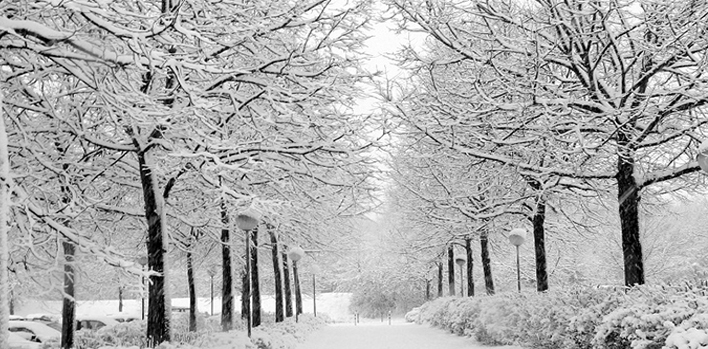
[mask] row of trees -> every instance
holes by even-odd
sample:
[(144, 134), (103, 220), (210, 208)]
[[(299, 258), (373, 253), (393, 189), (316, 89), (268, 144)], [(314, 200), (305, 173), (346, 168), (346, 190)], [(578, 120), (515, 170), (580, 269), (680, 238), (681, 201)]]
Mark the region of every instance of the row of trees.
[[(547, 229), (557, 232), (566, 229), (585, 235), (598, 227), (606, 207), (616, 207), (621, 241), (624, 282), (627, 286), (645, 283), (645, 268), (640, 231), (649, 225), (640, 221), (641, 215), (675, 195), (702, 186), (691, 173), (697, 171), (696, 154), (708, 121), (704, 110), (708, 99), (705, 74), (708, 45), (705, 35), (708, 6), (694, 1), (656, 1), (649, 3), (630, 1), (590, 0), (521, 2), (500, 0), (467, 2), (392, 0), (387, 2), (402, 31), (425, 34), (426, 40), (422, 45), (411, 44), (398, 52), (400, 66), (408, 75), (407, 81), (386, 85), (387, 110), (396, 123), (397, 148), (391, 151), (391, 196), (409, 232), (408, 238), (442, 245), (476, 236), (485, 241), (491, 233), (508, 231), (513, 226), (532, 226), (535, 257), (537, 291), (548, 289)], [(426, 264), (440, 256), (440, 246), (428, 250)], [(441, 227), (450, 233), (439, 235)]]
[[(1, 226), (9, 226), (10, 245), (1, 245), (9, 255), (11, 277), (26, 282), (40, 274), (55, 275), (59, 265), (64, 303), (62, 348), (72, 347), (75, 266), (75, 259), (96, 259), (139, 276), (142, 268), (132, 260), (146, 254), (149, 283), (148, 339), (155, 344), (170, 340), (170, 299), (168, 251), (176, 247), (191, 255), (222, 247), (223, 329), (231, 329), (230, 308), (233, 248), (246, 237), (232, 227), (234, 214), (252, 206), (260, 211), (279, 240), (272, 245), (299, 243), (317, 249), (321, 243), (339, 239), (338, 231), (330, 229), (332, 222), (367, 211), (371, 203), (370, 164), (366, 152), (380, 132), (375, 132), (375, 119), (351, 113), (359, 82), (368, 75), (360, 69), (360, 50), (369, 7), (367, 0), (340, 4), (319, 0), (295, 3), (283, 1), (126, 1), (100, 2), (69, 1), (7, 2), (0, 4), (0, 72), (4, 96), (3, 115), (8, 129), (0, 137), (8, 141), (9, 176), (4, 174), (2, 202), (10, 207), (10, 216)], [(6, 310), (7, 293), (0, 289), (0, 302)]]

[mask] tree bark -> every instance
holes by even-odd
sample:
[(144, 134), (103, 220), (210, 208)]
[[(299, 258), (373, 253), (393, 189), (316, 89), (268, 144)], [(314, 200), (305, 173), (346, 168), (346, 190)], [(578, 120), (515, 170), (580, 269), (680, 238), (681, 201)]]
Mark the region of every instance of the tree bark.
[(64, 292), (62, 304), (62, 323), (61, 346), (62, 349), (71, 349), (74, 345), (74, 333), (75, 311), (75, 273), (74, 266), (76, 247), (74, 244), (69, 241), (62, 241), (62, 245), (64, 256)]
[(537, 292), (542, 292), (548, 290), (548, 284), (547, 263), (545, 245), (545, 229), (544, 225), (545, 221), (546, 203), (544, 195), (541, 193), (542, 187), (540, 182), (534, 180), (529, 182), (530, 186), (538, 193), (535, 200), (536, 209), (532, 218), (533, 228), (536, 269)]
[(232, 273), (230, 239), (229, 222), (229, 218), (225, 201), (222, 197), (220, 204), (222, 228), (221, 233), (222, 255), (222, 301), (221, 324), (223, 332), (227, 332), (233, 329), (233, 296)]
[(250, 299), (248, 293), (246, 292), (250, 287), (249, 281), (247, 277), (248, 273), (247, 275), (245, 268), (245, 264), (241, 274), (241, 281), (242, 285), (241, 292), (241, 319), (245, 320), (247, 319), (246, 315), (250, 313)]
[(282, 254), (283, 269), (284, 281), (283, 286), (284, 284), (285, 298), (285, 309), (286, 317), (292, 317), (293, 315), (292, 293), (291, 290), (290, 278), (288, 258), (286, 253)]
[(293, 262), (293, 280), (295, 289), (296, 309), (297, 314), (301, 314), (303, 313), (302, 302), (302, 297), (297, 266), (297, 262)]
[(191, 245), (190, 245), (186, 255), (187, 259), (187, 275), (189, 298), (189, 332), (196, 332), (197, 328), (196, 315), (197, 311), (196, 294), (194, 278), (193, 261), (193, 256), (191, 250)]
[(14, 310), (14, 301), (11, 293), (8, 302), (9, 286), (9, 277), (8, 272), (9, 250), (8, 242), (10, 201), (10, 196), (9, 189), (12, 183), (10, 170), (8, 137), (4, 120), (3, 110), (3, 98), (4, 91), (0, 91), (0, 348), (9, 348), (8, 337), (9, 315), (13, 314)]
[[(15, 304), (14, 293), (11, 288), (9, 295), (9, 315), (15, 315)], [(3, 278), (0, 278), (0, 282), (2, 279)]]
[(645, 284), (642, 249), (639, 232), (639, 216), (638, 209), (640, 198), (639, 190), (634, 175), (635, 164), (631, 154), (627, 147), (627, 135), (620, 133), (618, 142), (619, 152), (617, 169), (618, 169), (617, 177), (618, 189), (619, 213), (622, 232), (622, 244), (624, 260), (624, 267), (625, 285), (629, 286)]
[(467, 286), (468, 292), (467, 297), (474, 297), (474, 290), (473, 267), (473, 253), (471, 245), (472, 237), (465, 237), (465, 247), (467, 263), (466, 262), (467, 274)]
[(455, 276), (454, 271), (455, 273), (454, 249), (452, 243), (448, 248), (447, 254), (448, 258), (448, 276), (449, 292), (449, 296), (455, 296)]
[(495, 293), (492, 272), (489, 254), (488, 245), (488, 237), (486, 232), (483, 232), (480, 236), (481, 256), (483, 267), (486, 291), (488, 295), (492, 295)]
[(438, 268), (437, 287), (437, 296), (438, 298), (443, 297), (443, 276), (444, 274), (443, 269), (443, 265), (442, 261), (437, 263)]
[(164, 235), (165, 226), (164, 207), (161, 196), (157, 194), (157, 183), (152, 170), (152, 163), (148, 157), (144, 148), (137, 144), (137, 139), (133, 139), (140, 150), (137, 153), (143, 192), (146, 218), (148, 225), (147, 247), (148, 253), (148, 269), (153, 272), (149, 278), (147, 335), (149, 346), (155, 346), (170, 339), (169, 295), (166, 287), (167, 271), (165, 267), (166, 243)]
[(272, 250), (272, 256), (274, 276), (275, 292), (275, 323), (284, 321), (283, 293), (282, 284), (280, 270), (279, 251), (278, 246), (277, 236), (275, 231), (269, 226), (269, 231), (271, 240)]
[(123, 292), (124, 288), (122, 285), (118, 287), (119, 308), (119, 312), (122, 312), (123, 310)]
[(258, 227), (251, 231), (252, 242), (251, 257), (251, 283), (252, 317), (252, 326), (257, 328), (261, 323), (261, 301), (259, 283), (258, 260)]
[(548, 281), (547, 266), (545, 246), (545, 234), (544, 227), (546, 203), (543, 197), (539, 196), (537, 199), (536, 208), (536, 212), (533, 217), (534, 246), (535, 250), (536, 266), (537, 291), (542, 292), (548, 290)]

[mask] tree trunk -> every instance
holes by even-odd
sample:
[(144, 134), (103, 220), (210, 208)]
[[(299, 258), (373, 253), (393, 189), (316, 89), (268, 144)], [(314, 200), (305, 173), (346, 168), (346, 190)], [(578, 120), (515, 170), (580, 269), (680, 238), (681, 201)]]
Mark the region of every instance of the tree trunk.
[[(12, 289), (11, 288), (9, 295), (9, 315), (15, 315), (15, 308), (14, 303), (15, 305), (14, 293)], [(2, 282), (2, 278), (0, 276), (0, 282)], [(0, 247), (2, 243), (0, 241)]]
[(302, 297), (297, 266), (297, 262), (293, 262), (293, 280), (295, 289), (296, 309), (296, 314), (301, 314), (303, 313), (302, 302)]
[(189, 332), (197, 332), (197, 323), (196, 319), (197, 307), (197, 303), (195, 285), (194, 279), (193, 260), (191, 249), (192, 246), (190, 245), (186, 255), (187, 259), (187, 275), (189, 298)]
[(8, 143), (8, 138), (5, 125), (3, 113), (3, 92), (0, 90), (0, 348), (9, 348), (8, 337), (9, 315), (14, 312), (13, 297), (8, 300), (9, 289), (9, 277), (8, 272), (9, 250), (8, 242), (10, 199), (9, 189), (11, 186), (11, 182)]
[(488, 237), (486, 232), (483, 232), (480, 236), (481, 251), (481, 255), (483, 267), (485, 283), (486, 291), (488, 295), (492, 295), (495, 293), (490, 260), (488, 246)]
[(467, 297), (474, 297), (474, 290), (473, 267), (473, 253), (471, 245), (472, 237), (465, 237), (465, 247), (467, 263), (466, 262), (467, 274), (467, 286), (468, 292)]
[(124, 288), (122, 285), (118, 287), (119, 308), (119, 312), (122, 312), (123, 310), (123, 292)]
[(225, 201), (222, 197), (220, 204), (222, 228), (221, 233), (222, 255), (222, 302), (221, 323), (222, 331), (227, 332), (233, 329), (233, 294), (232, 275), (231, 256), (230, 241), (229, 218)]
[[(634, 174), (634, 160), (626, 149), (626, 144), (620, 143), (617, 178), (618, 188), (619, 214), (622, 232), (622, 244), (624, 259), (624, 265), (625, 285), (629, 286), (645, 284), (642, 249), (639, 232), (639, 218), (638, 209), (640, 198), (639, 191)], [(622, 133), (620, 139), (626, 138)]]
[(251, 282), (252, 316), (252, 326), (257, 328), (261, 323), (261, 303), (259, 283), (258, 260), (258, 232), (257, 227), (251, 231), (252, 242), (251, 257)]
[(443, 265), (442, 261), (437, 263), (438, 269), (438, 275), (437, 282), (438, 280), (437, 287), (437, 296), (438, 298), (443, 297), (443, 274), (444, 276), (443, 269)]
[(540, 193), (536, 199), (536, 211), (533, 217), (533, 225), (534, 243), (536, 262), (536, 269), (537, 291), (542, 292), (548, 290), (548, 281), (547, 266), (545, 244), (545, 235), (544, 228), (546, 204), (545, 199)]
[(455, 273), (454, 275), (455, 270), (454, 265), (455, 265), (454, 254), (454, 249), (452, 243), (448, 248), (447, 254), (448, 258), (448, 274), (449, 292), (449, 296), (455, 296)]
[(284, 319), (283, 296), (282, 283), (280, 271), (279, 252), (276, 232), (271, 228), (269, 226), (269, 231), (271, 240), (272, 250), (272, 255), (274, 276), (275, 292), (275, 322), (282, 322)]
[(241, 304), (245, 306), (243, 313), (245, 316), (247, 328), (247, 335), (250, 339), (251, 336), (252, 322), (250, 299), (251, 290), (250, 287), (250, 280), (249, 278), (251, 266), (251, 257), (250, 249), (251, 251), (250, 231), (245, 231), (246, 239), (246, 243), (245, 241), (246, 251), (244, 257), (245, 264), (243, 282), (244, 282), (243, 287), (242, 300), (244, 300)]
[(74, 244), (68, 241), (64, 240), (62, 244), (64, 256), (64, 293), (62, 305), (62, 322), (61, 345), (61, 349), (71, 349), (74, 345), (74, 333), (75, 311), (75, 275), (74, 266), (76, 247)]
[(246, 291), (250, 288), (249, 279), (248, 281), (247, 274), (245, 264), (241, 274), (241, 280), (242, 284), (241, 293), (241, 319), (246, 320), (247, 316), (250, 312), (250, 297)]
[(431, 280), (426, 279), (425, 282), (425, 301), (429, 301), (431, 297)]
[(285, 309), (286, 317), (292, 317), (293, 315), (292, 293), (291, 290), (289, 267), (288, 258), (286, 253), (282, 253), (283, 270), (284, 282), (283, 282), (285, 294)]
[(548, 282), (547, 265), (545, 245), (545, 233), (544, 228), (546, 205), (545, 197), (542, 192), (542, 183), (536, 180), (529, 180), (529, 184), (536, 192), (535, 204), (536, 208), (534, 215), (532, 219), (533, 226), (534, 244), (536, 264), (536, 271), (537, 291), (542, 292), (548, 289)]
[(148, 269), (153, 272), (149, 278), (147, 335), (149, 346), (155, 346), (166, 341), (170, 341), (170, 302), (168, 289), (166, 288), (167, 270), (164, 268), (167, 242), (164, 235), (165, 231), (165, 220), (162, 196), (158, 195), (157, 181), (152, 170), (152, 161), (140, 145), (136, 144), (141, 150), (137, 153), (144, 199), (145, 213), (148, 226), (147, 246), (148, 254)]

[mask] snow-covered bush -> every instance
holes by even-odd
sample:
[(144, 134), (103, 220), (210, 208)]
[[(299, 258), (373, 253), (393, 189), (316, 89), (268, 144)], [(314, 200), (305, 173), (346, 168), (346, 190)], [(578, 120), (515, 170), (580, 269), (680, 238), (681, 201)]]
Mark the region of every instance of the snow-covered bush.
[(602, 323), (596, 330), (595, 347), (611, 349), (618, 348), (649, 349), (662, 348), (675, 327), (691, 319), (694, 315), (708, 312), (708, 300), (701, 289), (685, 288), (679, 289), (663, 286), (644, 286), (630, 290), (624, 302), (616, 309), (604, 317)]
[(644, 349), (689, 349), (708, 348), (708, 314), (708, 301), (705, 288), (697, 287), (640, 286), (627, 291), (620, 289), (570, 288), (550, 291), (542, 293), (502, 294), (489, 297), (459, 298), (440, 298), (422, 305), (418, 323), (428, 323), (460, 335), (474, 336), (480, 341), (487, 344), (518, 344), (532, 348), (615, 349), (623, 348)]
[[(294, 318), (288, 318), (282, 323), (264, 323), (260, 326), (253, 329), (250, 341), (243, 329), (226, 332), (219, 332), (220, 326), (209, 317), (203, 323), (203, 328), (196, 332), (185, 331), (179, 334), (175, 328), (180, 328), (182, 324), (179, 319), (175, 323), (173, 341), (169, 343), (164, 343), (156, 348), (161, 349), (294, 349), (298, 343), (304, 341), (307, 335), (323, 326), (328, 317), (324, 316), (315, 317), (301, 313), (297, 324)], [(76, 349), (132, 349), (145, 347), (145, 321), (121, 324), (110, 327), (103, 328), (97, 331), (77, 331)]]
[(145, 338), (146, 328), (146, 321), (132, 321), (104, 327), (97, 330), (80, 330), (75, 332), (74, 339), (74, 345), (76, 349), (92, 349), (103, 346), (124, 346), (128, 347), (133, 346), (144, 347), (147, 343)]

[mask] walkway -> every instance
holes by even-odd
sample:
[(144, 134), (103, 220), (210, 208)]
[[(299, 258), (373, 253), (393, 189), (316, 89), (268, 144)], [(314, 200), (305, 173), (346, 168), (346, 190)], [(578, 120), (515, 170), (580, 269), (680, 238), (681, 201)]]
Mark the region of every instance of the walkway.
[(361, 323), (356, 326), (352, 324), (336, 324), (330, 325), (321, 330), (311, 334), (307, 341), (299, 345), (296, 349), (427, 349), (522, 349), (514, 346), (492, 347), (482, 346), (471, 338), (456, 336), (439, 329), (432, 328), (427, 325), (417, 325), (400, 321), (395, 321), (390, 325), (381, 322)]

